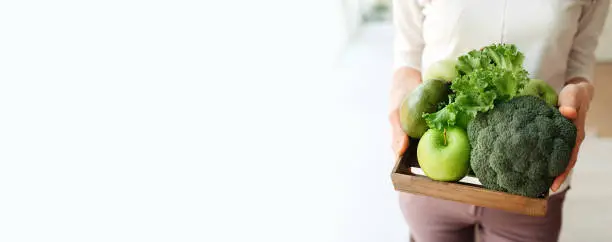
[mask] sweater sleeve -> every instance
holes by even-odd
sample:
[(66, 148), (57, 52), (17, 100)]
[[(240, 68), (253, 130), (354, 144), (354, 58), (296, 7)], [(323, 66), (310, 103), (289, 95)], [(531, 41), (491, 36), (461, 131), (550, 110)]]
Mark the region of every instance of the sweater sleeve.
[(422, 54), (424, 45), (422, 30), (422, 25), (424, 17), (422, 10), (423, 8), (419, 0), (393, 0), (394, 47), (393, 57), (394, 61), (393, 67), (396, 69), (402, 67), (410, 67), (420, 71), (421, 69)]
[(583, 7), (583, 11), (579, 22), (578, 29), (576, 33), (570, 53), (567, 66), (566, 80), (570, 80), (574, 78), (583, 78), (593, 83), (593, 76), (596, 60), (595, 51), (609, 11), (610, 0), (588, 0), (586, 5)]

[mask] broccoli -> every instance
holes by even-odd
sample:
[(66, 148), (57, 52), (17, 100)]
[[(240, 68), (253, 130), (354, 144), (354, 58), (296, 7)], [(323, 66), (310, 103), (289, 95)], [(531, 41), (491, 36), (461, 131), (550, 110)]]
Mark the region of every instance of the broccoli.
[(565, 171), (570, 159), (571, 153), (576, 141), (577, 130), (574, 124), (562, 115), (557, 109), (546, 104), (543, 99), (533, 96), (520, 96), (500, 103), (487, 112), (479, 113), (468, 125), (467, 131), (472, 148), (470, 160), (470, 164), (473, 171), (485, 188), (508, 193), (530, 197), (541, 197), (547, 193), (554, 179)]

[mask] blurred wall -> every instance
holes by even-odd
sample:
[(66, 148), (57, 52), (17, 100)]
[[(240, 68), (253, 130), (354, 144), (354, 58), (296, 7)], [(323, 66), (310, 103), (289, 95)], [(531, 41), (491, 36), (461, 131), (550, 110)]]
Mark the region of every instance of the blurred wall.
[(372, 0), (314, 0), (293, 4), (289, 4), (291, 9), (282, 22), (286, 23), (293, 22), (290, 24), (285, 24), (291, 29), (285, 29), (295, 35), (290, 38), (300, 38), (296, 41), (306, 42), (308, 46), (295, 46), (302, 56), (302, 58), (310, 58), (318, 65), (323, 65), (328, 66), (336, 62), (352, 38), (359, 29), (362, 23), (362, 15), (367, 8), (366, 1)]
[(612, 5), (610, 5), (610, 14), (609, 14), (603, 31), (601, 36), (600, 43), (598, 46), (596, 53), (599, 60), (603, 62), (612, 62)]
[(612, 93), (612, 62), (608, 63), (603, 62), (597, 65), (595, 73), (595, 95), (590, 108), (586, 123), (587, 127), (587, 134), (594, 135), (601, 137), (612, 138), (612, 127), (610, 123), (612, 120), (612, 95), (609, 94)]
[(611, 106), (612, 102), (612, 96), (608, 94), (612, 93), (612, 5), (610, 5), (610, 13), (605, 24), (596, 53), (599, 63), (596, 67), (595, 74), (595, 96), (590, 109), (587, 122), (587, 133), (601, 137), (612, 137), (612, 127), (610, 123), (612, 120), (612, 110)]
[[(382, 4), (389, 5), (390, 0), (337, 0), (333, 1), (327, 1), (321, 2), (322, 6), (324, 3), (326, 9), (331, 10), (317, 13), (317, 18), (325, 19), (325, 21), (320, 23), (319, 29), (325, 30), (324, 33), (328, 33), (330, 34), (323, 37), (328, 39), (329, 48), (327, 53), (334, 55), (334, 60), (342, 53), (353, 38), (360, 29), (364, 22), (364, 17), (372, 13), (377, 4)], [(319, 13), (327, 13), (327, 16)]]

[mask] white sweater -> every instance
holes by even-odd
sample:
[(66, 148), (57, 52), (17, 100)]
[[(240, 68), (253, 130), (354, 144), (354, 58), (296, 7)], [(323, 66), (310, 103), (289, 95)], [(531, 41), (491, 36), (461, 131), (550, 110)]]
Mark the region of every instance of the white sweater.
[[(406, 66), (421, 70), (427, 69), (430, 64), (438, 60), (456, 57), (469, 51), (494, 43), (513, 43), (526, 55), (524, 65), (531, 77), (548, 81), (559, 93), (566, 81), (576, 77), (582, 77), (592, 82), (596, 59), (594, 53), (608, 13), (610, 0), (393, 0), (395, 34), (394, 51), (394, 68)], [(570, 181), (571, 175), (557, 192), (565, 191)]]

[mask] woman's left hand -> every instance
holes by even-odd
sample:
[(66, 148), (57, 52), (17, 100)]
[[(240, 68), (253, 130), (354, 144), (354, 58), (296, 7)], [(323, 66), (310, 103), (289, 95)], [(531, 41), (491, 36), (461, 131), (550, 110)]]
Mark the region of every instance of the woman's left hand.
[(551, 187), (552, 192), (556, 192), (566, 179), (568, 175), (575, 165), (580, 147), (585, 137), (585, 124), (586, 116), (592, 97), (592, 87), (590, 83), (585, 80), (580, 80), (566, 85), (559, 94), (558, 101), (560, 113), (571, 121), (576, 125), (577, 131), (577, 137), (575, 145), (572, 152), (570, 161), (566, 171), (555, 179)]

